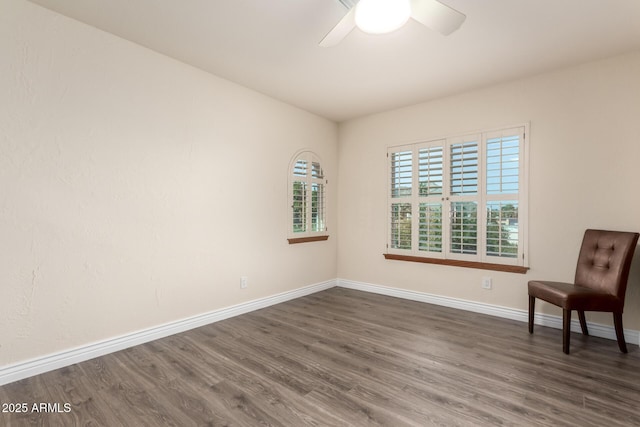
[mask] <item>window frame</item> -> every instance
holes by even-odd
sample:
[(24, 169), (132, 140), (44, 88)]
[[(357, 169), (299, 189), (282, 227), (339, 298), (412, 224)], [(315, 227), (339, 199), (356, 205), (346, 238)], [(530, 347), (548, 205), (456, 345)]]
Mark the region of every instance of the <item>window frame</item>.
[[(528, 269), (528, 190), (529, 168), (529, 123), (414, 142), (409, 144), (387, 146), (387, 221), (385, 258), (391, 259), (525, 273)], [(518, 159), (517, 192), (492, 194), (488, 190), (488, 178), (487, 151), (488, 141), (500, 140), (500, 144), (510, 136), (518, 136)], [(487, 222), (489, 205), (493, 203), (500, 203), (514, 201), (517, 205), (517, 253), (515, 257), (508, 257), (508, 246), (504, 250), (501, 241), (498, 247), (500, 256), (492, 255), (487, 245), (490, 226)], [(451, 149), (455, 144), (477, 142), (477, 175), (475, 182), (477, 189), (476, 194), (453, 194)], [(454, 202), (472, 202), (477, 204), (475, 254), (455, 253), (451, 251), (452, 232), (450, 222)], [(420, 153), (424, 150), (432, 150), (441, 147), (442, 155), (441, 166), (442, 194), (421, 195), (420, 178), (424, 176), (430, 177), (431, 163), (422, 163), (423, 176), (420, 170)], [(421, 250), (421, 231), (421, 225), (426, 224), (421, 207), (427, 204), (440, 205), (440, 237), (441, 251)], [(394, 231), (400, 226), (393, 223), (393, 210), (396, 203), (411, 203), (411, 248), (394, 248)], [(393, 167), (394, 153), (403, 153), (411, 151), (411, 194), (395, 198), (393, 193), (398, 193)], [(500, 163), (500, 173), (507, 169)], [(426, 234), (427, 239), (437, 239)], [(405, 175), (404, 184), (408, 182)]]
[[(322, 166), (322, 160), (315, 152), (308, 150), (301, 150), (294, 155), (289, 163), (288, 174), (288, 198), (287, 203), (288, 217), (287, 226), (288, 230), (287, 237), (289, 244), (305, 243), (329, 239), (327, 220), (328, 213), (327, 204), (327, 198), (328, 180)], [(303, 203), (304, 221), (304, 231), (295, 231), (296, 212), (295, 205), (296, 201)], [(296, 182), (304, 182), (304, 199), (296, 198), (299, 194), (295, 190)], [(304, 177), (295, 171), (300, 161), (306, 163)], [(321, 223), (320, 229), (314, 230), (314, 218)], [(314, 205), (319, 209), (318, 215), (314, 217)], [(319, 186), (322, 191), (313, 191), (314, 186)], [(314, 199), (314, 195), (320, 194), (321, 200)], [(319, 170), (320, 176), (313, 176)]]

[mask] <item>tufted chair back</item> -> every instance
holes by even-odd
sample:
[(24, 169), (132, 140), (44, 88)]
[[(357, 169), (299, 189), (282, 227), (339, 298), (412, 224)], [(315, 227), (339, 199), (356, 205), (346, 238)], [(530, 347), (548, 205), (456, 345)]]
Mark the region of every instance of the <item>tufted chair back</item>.
[(597, 290), (618, 297), (623, 306), (632, 257), (638, 238), (637, 234), (633, 233), (590, 229), (585, 232), (577, 264), (575, 279), (575, 285)]

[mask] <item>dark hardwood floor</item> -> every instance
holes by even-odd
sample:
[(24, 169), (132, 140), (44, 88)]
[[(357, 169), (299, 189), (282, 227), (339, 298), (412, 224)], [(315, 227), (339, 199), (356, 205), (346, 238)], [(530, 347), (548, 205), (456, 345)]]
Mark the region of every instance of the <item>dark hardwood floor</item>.
[[(1, 387), (0, 403), (28, 403), (28, 414), (0, 413), (0, 425), (93, 426), (383, 426), (499, 426), (640, 426), (640, 350), (631, 344), (627, 355), (620, 353), (614, 341), (573, 334), (570, 355), (563, 354), (561, 331), (537, 326), (534, 335), (529, 335), (525, 323), (340, 288), (335, 288)], [(34, 403), (49, 403), (53, 413), (30, 412)]]

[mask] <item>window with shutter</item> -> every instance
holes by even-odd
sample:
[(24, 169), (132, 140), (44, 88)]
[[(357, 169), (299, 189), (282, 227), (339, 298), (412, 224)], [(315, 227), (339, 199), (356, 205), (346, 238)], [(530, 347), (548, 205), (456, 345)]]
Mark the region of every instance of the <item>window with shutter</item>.
[(430, 256), (439, 256), (442, 252), (442, 240), (443, 234), (442, 223), (444, 180), (444, 140), (417, 146), (418, 165), (417, 178), (419, 191), (417, 205), (419, 211), (418, 238), (418, 251), (422, 253), (430, 253)]
[(480, 197), (479, 192), (480, 155), (479, 150), (479, 135), (468, 135), (463, 137), (454, 138), (449, 141), (449, 176), (450, 180), (449, 203), (449, 257), (453, 259), (473, 260), (477, 259), (478, 251), (478, 206)]
[(517, 127), (484, 132), (389, 148), (387, 155), (389, 167), (390, 184), (388, 212), (388, 227), (387, 258), (496, 269), (500, 270), (502, 265), (520, 267), (505, 271), (526, 272), (526, 220), (525, 137), (528, 125)]
[(288, 237), (289, 243), (301, 243), (320, 240), (328, 239), (326, 220), (327, 211), (326, 206), (327, 194), (326, 196), (327, 181), (318, 156), (311, 151), (304, 151), (296, 154), (291, 162), (289, 178), (289, 193), (290, 217)]
[(523, 138), (521, 129), (515, 128), (489, 133), (485, 136), (486, 200), (486, 254), (488, 258), (516, 260), (519, 256), (522, 239), (519, 214), (520, 199), (522, 195), (521, 186), (523, 152), (522, 148)]
[(411, 249), (412, 239), (412, 223), (411, 210), (413, 170), (413, 156), (411, 151), (398, 151), (391, 154), (391, 181), (390, 196), (392, 201), (390, 208), (391, 221), (390, 224), (390, 243), (392, 248), (397, 249)]

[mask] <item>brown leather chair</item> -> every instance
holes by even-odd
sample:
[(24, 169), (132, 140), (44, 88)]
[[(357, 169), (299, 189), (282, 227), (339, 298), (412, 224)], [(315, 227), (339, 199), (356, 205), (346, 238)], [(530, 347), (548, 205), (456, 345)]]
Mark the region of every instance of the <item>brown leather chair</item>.
[(533, 280), (528, 282), (529, 306), (529, 333), (533, 334), (535, 299), (538, 298), (563, 308), (563, 352), (569, 355), (571, 314), (572, 310), (577, 310), (583, 335), (588, 335), (584, 311), (612, 312), (618, 344), (621, 351), (627, 354), (627, 349), (623, 331), (622, 320), (626, 288), (632, 259), (638, 241), (639, 233), (596, 230), (589, 229), (585, 232), (578, 260), (574, 283), (567, 283)]

